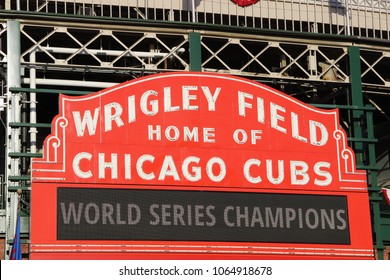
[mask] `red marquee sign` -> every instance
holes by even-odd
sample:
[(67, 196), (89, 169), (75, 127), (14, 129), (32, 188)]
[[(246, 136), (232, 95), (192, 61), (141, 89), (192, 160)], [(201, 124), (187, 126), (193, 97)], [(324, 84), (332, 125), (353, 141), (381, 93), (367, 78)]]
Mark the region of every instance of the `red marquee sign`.
[(126, 258), (177, 258), (179, 253), (182, 258), (302, 258), (373, 258), (366, 176), (365, 172), (356, 170), (354, 152), (348, 147), (346, 133), (340, 128), (338, 110), (323, 110), (312, 107), (264, 85), (236, 77), (224, 75), (188, 72), (147, 76), (83, 97), (60, 96), (60, 113), (52, 122), (52, 133), (44, 142), (44, 158), (32, 160), (32, 198), (31, 255), (32, 259), (91, 258), (119, 259)]

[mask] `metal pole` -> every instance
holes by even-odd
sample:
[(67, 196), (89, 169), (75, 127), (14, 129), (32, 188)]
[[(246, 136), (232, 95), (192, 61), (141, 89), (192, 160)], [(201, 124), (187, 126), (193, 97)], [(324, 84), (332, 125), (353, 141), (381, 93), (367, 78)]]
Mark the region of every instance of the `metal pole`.
[[(379, 194), (380, 189), (377, 184), (377, 170), (372, 170), (368, 173), (369, 179), (369, 193), (371, 210), (371, 214), (373, 226), (373, 233), (375, 246), (377, 250), (377, 259), (384, 259), (384, 251), (385, 247), (383, 243), (380, 213), (380, 204), (381, 198)], [(364, 103), (362, 91), (361, 68), (360, 61), (360, 48), (356, 46), (350, 46), (349, 49), (350, 71), (352, 101), (352, 105), (360, 107), (364, 106)], [(353, 136), (357, 138), (362, 138), (366, 126), (367, 129), (368, 138), (374, 138), (372, 112), (366, 112), (366, 123), (364, 126), (364, 112), (359, 110), (355, 110), (352, 112), (353, 122)], [(357, 164), (363, 164), (368, 158), (363, 156), (367, 148), (364, 147), (362, 142), (356, 142), (354, 146), (356, 155)], [(369, 142), (368, 147), (368, 154), (369, 166), (376, 165), (375, 145)]]
[[(34, 64), (36, 61), (36, 54), (35, 50), (30, 53), (30, 63), (32, 63), (32, 67), (30, 69), (30, 88), (32, 89), (36, 89), (36, 69)], [(37, 105), (36, 97), (36, 93), (31, 91), (30, 96), (30, 123), (31, 123), (35, 124), (37, 119), (36, 114), (36, 103)], [(30, 152), (33, 153), (37, 153), (37, 145), (36, 147), (37, 141), (37, 128), (35, 127), (31, 127), (29, 131), (30, 135)]]
[(192, 0), (192, 21), (195, 22), (196, 22), (196, 18), (195, 7), (195, 0)]
[(190, 71), (202, 71), (202, 65), (201, 44), (201, 38), (200, 33), (194, 32), (190, 32), (189, 35), (189, 43), (190, 63)]
[(145, 15), (146, 19), (149, 19), (148, 12), (148, 0), (144, 1), (146, 2), (145, 5)]
[(11, 158), (7, 155), (11, 152), (21, 152), (21, 143), (20, 139), (21, 133), (21, 128), (10, 128), (10, 122), (21, 122), (21, 106), (20, 102), (21, 98), (21, 93), (11, 93), (8, 88), (15, 87), (20, 87), (21, 83), (21, 79), (20, 75), (21, 71), (20, 54), (21, 56), (20, 35), (20, 22), (16, 20), (8, 20), (7, 23), (7, 126), (6, 159), (6, 164), (7, 168), (6, 173), (6, 198), (7, 196), (6, 210), (5, 260), (10, 258), (10, 246), (7, 241), (14, 238), (18, 203), (18, 193), (8, 191), (9, 187), (18, 187), (20, 183), (10, 181), (8, 176), (16, 176), (20, 175), (20, 158)]

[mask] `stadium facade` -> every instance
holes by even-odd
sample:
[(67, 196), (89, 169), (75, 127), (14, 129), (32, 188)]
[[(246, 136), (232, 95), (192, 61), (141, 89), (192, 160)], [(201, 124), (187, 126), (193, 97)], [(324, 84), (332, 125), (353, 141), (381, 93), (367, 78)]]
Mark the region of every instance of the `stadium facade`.
[[(67, 1), (31, 0), (0, 0), (0, 102), (1, 124), (0, 182), (1, 186), (0, 209), (0, 231), (4, 246), (3, 259), (9, 259), (14, 237), (18, 208), (21, 214), (21, 235), (25, 258), (29, 258), (30, 222), (31, 158), (42, 157), (43, 140), (51, 131), (51, 121), (58, 113), (59, 93), (80, 96), (152, 74), (190, 71), (227, 74), (244, 78), (267, 85), (303, 102), (324, 109), (339, 109), (341, 126), (347, 132), (349, 145), (355, 151), (357, 169), (366, 170), (367, 174), (373, 241), (376, 259), (388, 259), (390, 242), (390, 206), (384, 198), (385, 190), (390, 187), (389, 159), (390, 123), (390, 2), (378, 0), (270, 0), (248, 1), (210, 0), (91, 0)], [(240, 1), (248, 5), (241, 8)]]

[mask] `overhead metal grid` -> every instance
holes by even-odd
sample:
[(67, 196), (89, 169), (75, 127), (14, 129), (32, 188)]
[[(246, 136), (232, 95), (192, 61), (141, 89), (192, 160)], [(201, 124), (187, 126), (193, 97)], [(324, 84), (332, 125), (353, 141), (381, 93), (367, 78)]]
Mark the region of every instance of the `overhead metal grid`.
[[(243, 8), (228, 0), (163, 0), (66, 0), (62, 1), (52, 0), (29, 0), (20, 2), (20, 9), (24, 11), (76, 15), (82, 15), (92, 17), (101, 17), (171, 21), (207, 23), (217, 25), (241, 26), (259, 28), (329, 34), (339, 34), (384, 39), (389, 39), (390, 5), (389, 1), (377, 0), (270, 0), (263, 0), (253, 5)], [(17, 10), (17, 1), (10, 1), (5, 1), (6, 9)]]

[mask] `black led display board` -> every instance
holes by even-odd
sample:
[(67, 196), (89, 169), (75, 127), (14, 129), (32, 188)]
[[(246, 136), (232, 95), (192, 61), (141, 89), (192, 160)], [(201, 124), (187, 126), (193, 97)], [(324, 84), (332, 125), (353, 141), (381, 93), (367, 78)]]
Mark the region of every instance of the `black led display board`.
[(176, 241), (250, 242), (304, 243), (317, 244), (350, 244), (350, 239), (347, 200), (347, 196), (323, 195), (235, 192), (167, 190), (117, 189), (82, 188), (70, 188), (66, 187), (57, 189), (57, 240), (153, 240)]

